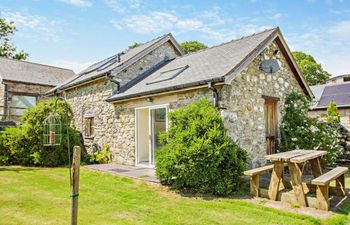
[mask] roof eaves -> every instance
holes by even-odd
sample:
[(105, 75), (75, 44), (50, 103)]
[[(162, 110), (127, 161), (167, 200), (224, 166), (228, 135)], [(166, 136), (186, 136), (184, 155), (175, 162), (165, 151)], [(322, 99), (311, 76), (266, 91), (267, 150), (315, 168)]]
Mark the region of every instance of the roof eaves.
[(243, 69), (249, 64), (266, 48), (277, 36), (277, 34), (278, 28), (274, 28), (275, 30), (254, 49), (239, 63), (231, 70), (226, 74), (225, 84), (230, 84)]
[(141, 97), (147, 95), (158, 94), (164, 92), (180, 90), (186, 88), (194, 87), (206, 84), (208, 84), (208, 82), (224, 82), (225, 78), (223, 75), (222, 77), (205, 80), (195, 82), (184, 84), (168, 87), (142, 92), (137, 93), (128, 95), (120, 96), (121, 97), (116, 96), (112, 96), (106, 99), (107, 102), (110, 102), (124, 100), (137, 97)]
[(55, 85), (44, 83), (39, 83), (29, 82), (14, 80), (4, 79), (0, 79), (4, 82), (20, 83), (23, 84), (36, 85), (41, 86), (54, 87)]
[(279, 28), (278, 29), (278, 36), (289, 57), (293, 65), (296, 70), (296, 71), (302, 82), (308, 94), (311, 99), (315, 97), (314, 96), (310, 88), (305, 79), (305, 78), (301, 72), (298, 65), (295, 60), (283, 36)]
[[(330, 106), (316, 106), (309, 109), (313, 110), (326, 109)], [(337, 108), (350, 108), (350, 105), (337, 105)]]

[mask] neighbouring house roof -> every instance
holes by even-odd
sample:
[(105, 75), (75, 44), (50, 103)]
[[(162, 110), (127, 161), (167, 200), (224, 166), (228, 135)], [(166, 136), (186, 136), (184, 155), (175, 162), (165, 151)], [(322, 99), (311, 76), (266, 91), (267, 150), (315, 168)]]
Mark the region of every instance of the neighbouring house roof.
[(117, 74), (125, 69), (161, 45), (169, 41), (174, 47), (178, 52), (182, 56), (183, 52), (181, 48), (170, 33), (154, 39), (148, 42), (144, 43), (139, 46), (117, 54), (110, 57), (94, 64), (82, 71), (77, 75), (61, 84), (54, 89), (49, 92), (51, 92), (57, 89), (65, 89), (93, 80), (100, 78), (104, 76), (109, 72), (113, 70), (113, 74)]
[(332, 101), (336, 102), (338, 108), (339, 107), (350, 107), (350, 83), (341, 83), (343, 84), (331, 85), (325, 86), (319, 101), (317, 105), (312, 109), (326, 109)]
[[(175, 58), (151, 73), (144, 75), (144, 78), (135, 82), (128, 88), (120, 91), (107, 99), (107, 101), (116, 101), (153, 94), (206, 84), (209, 82), (219, 82), (232, 81), (236, 75), (258, 55), (264, 50), (267, 45), (277, 38), (279, 38), (280, 47), (285, 55), (293, 65), (298, 80), (308, 95), (312, 96), (311, 92), (295, 63), (290, 53), (278, 28), (274, 28), (249, 36), (196, 52)], [(176, 74), (174, 71), (178, 71)]]
[(330, 78), (326, 81), (331, 81), (337, 79), (345, 77), (350, 77), (350, 74), (341, 74), (343, 75), (338, 75)]
[(24, 83), (51, 86), (55, 86), (70, 78), (76, 74), (71, 70), (52, 66), (23, 61), (17, 60), (0, 57), (0, 79), (4, 81), (8, 81)]

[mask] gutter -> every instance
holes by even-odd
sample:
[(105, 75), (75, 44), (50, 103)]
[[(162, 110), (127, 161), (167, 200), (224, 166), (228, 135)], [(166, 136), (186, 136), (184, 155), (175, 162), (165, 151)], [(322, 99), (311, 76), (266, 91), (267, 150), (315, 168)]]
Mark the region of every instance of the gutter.
[(55, 87), (55, 85), (47, 84), (36, 83), (21, 81), (10, 80), (6, 79), (2, 79), (3, 82), (17, 83), (22, 84), (36, 85), (40, 86)]
[[(148, 91), (127, 95), (118, 97), (118, 96), (114, 97), (110, 97), (105, 100), (108, 102), (127, 101), (132, 99), (149, 97), (152, 96), (159, 94), (166, 94), (163, 92), (173, 92), (186, 91), (182, 89), (186, 89), (199, 86), (201, 86), (208, 87), (208, 83), (216, 83), (216, 85), (225, 84), (223, 83), (225, 80), (225, 76), (223, 76), (223, 77), (210, 79), (186, 84), (178, 85), (170, 87), (162, 88), (155, 90)], [(202, 87), (197, 87), (200, 88)]]
[[(322, 110), (326, 109), (329, 107), (327, 106), (317, 106), (319, 107), (310, 108), (311, 111)], [(337, 108), (350, 108), (350, 105), (337, 105)]]

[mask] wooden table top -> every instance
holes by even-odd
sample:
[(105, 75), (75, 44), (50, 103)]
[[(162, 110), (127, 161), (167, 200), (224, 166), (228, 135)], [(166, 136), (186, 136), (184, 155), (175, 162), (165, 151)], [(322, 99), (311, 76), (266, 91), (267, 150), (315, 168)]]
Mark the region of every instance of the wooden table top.
[(327, 154), (327, 152), (326, 151), (308, 150), (294, 150), (286, 152), (285, 152), (269, 155), (265, 156), (266, 159), (272, 161), (281, 161), (285, 162), (302, 163), (312, 159), (318, 158), (322, 156)]

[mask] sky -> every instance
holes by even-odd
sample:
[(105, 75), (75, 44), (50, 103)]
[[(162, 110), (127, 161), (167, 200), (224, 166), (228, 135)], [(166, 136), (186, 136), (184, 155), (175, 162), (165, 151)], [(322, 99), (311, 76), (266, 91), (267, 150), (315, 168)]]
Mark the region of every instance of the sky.
[(170, 0), (27, 0), (0, 0), (0, 16), (14, 22), (18, 30), (12, 38), (12, 42), (20, 49), (29, 53), (29, 61), (69, 68), (78, 72), (91, 64), (122, 51), (135, 42), (145, 42), (162, 35), (171, 32), (178, 42), (197, 40), (211, 46), (235, 39), (274, 27), (279, 26), (289, 46), (292, 51), (302, 51), (312, 55), (328, 71), (334, 76), (341, 74), (350, 73), (350, 0), (296, 0), (290, 1), (270, 0), (247, 0), (225, 1), (186, 0), (180, 1)]

